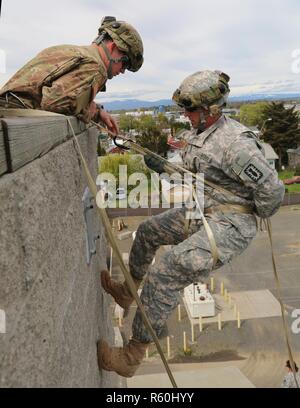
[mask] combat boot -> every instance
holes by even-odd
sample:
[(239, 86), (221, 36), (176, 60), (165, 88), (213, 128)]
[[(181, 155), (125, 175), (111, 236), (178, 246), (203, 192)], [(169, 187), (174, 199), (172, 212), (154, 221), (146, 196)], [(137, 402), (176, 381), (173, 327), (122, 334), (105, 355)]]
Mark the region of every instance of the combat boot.
[[(127, 312), (129, 307), (134, 299), (131, 294), (130, 290), (126, 282), (120, 283), (111, 279), (110, 275), (109, 275), (108, 271), (104, 270), (101, 273), (101, 280), (102, 286), (106, 292), (110, 294), (113, 297), (117, 304), (121, 306)], [(143, 280), (138, 280), (133, 278), (134, 283), (137, 291), (142, 281)], [(125, 315), (126, 313), (124, 313), (124, 317)]]
[(103, 369), (109, 371), (113, 371), (122, 376), (127, 378), (132, 377), (140, 365), (146, 352), (146, 350), (150, 343), (142, 343), (134, 339), (131, 339), (128, 344), (123, 347), (110, 347), (105, 340), (100, 340), (97, 345), (98, 364), (100, 369)]

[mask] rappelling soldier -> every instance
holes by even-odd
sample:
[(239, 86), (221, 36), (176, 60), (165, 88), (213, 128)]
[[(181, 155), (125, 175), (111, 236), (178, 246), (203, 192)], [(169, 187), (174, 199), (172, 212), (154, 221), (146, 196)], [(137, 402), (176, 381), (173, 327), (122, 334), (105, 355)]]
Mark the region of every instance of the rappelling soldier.
[[(220, 268), (245, 250), (256, 235), (257, 229), (256, 216), (263, 218), (271, 217), (280, 207), (284, 194), (284, 187), (276, 172), (267, 162), (261, 144), (254, 133), (246, 127), (222, 114), (229, 92), (229, 76), (222, 72), (209, 70), (196, 73), (187, 77), (173, 94), (173, 101), (183, 108), (194, 129), (185, 133), (185, 146), (181, 153), (184, 167), (195, 174), (204, 173), (205, 180), (212, 182), (217, 188), (206, 186), (204, 190), (204, 213), (213, 235), (218, 251), (218, 262), (214, 263), (211, 246), (202, 219), (191, 219), (187, 235), (185, 230), (187, 212), (186, 208), (168, 210), (141, 223), (139, 227), (130, 253), (129, 264), (131, 275), (137, 289), (144, 280), (141, 296), (141, 302), (155, 332), (159, 336), (168, 318), (178, 304), (178, 293), (191, 283), (203, 280), (213, 269)], [(132, 377), (140, 364), (152, 338), (144, 324), (140, 310), (137, 310), (132, 327), (132, 339), (123, 348), (111, 347), (102, 339), (98, 344), (98, 365), (103, 369), (116, 372), (125, 377)], [(116, 302), (126, 310), (134, 300), (126, 283), (121, 284), (111, 279), (107, 271), (103, 271), (101, 276), (104, 289), (113, 296)], [(147, 156), (145, 160), (149, 167), (160, 173), (164, 172), (164, 164), (158, 160)], [(160, 245), (173, 245), (153, 266), (152, 261)]]

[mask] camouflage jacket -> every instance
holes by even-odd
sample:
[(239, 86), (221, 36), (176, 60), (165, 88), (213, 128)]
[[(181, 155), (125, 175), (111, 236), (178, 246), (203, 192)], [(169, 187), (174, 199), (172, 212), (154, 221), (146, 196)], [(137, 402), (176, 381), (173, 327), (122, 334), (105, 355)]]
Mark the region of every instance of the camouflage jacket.
[[(195, 173), (203, 173), (206, 179), (215, 183), (232, 193), (228, 195), (213, 191), (205, 196), (205, 208), (219, 203), (245, 205), (253, 208), (257, 215), (264, 218), (271, 216), (277, 211), (282, 202), (284, 194), (284, 187), (275, 170), (271, 168), (264, 156), (261, 145), (254, 134), (248, 128), (233, 120), (222, 116), (218, 121), (198, 136), (196, 130), (189, 132), (186, 138), (186, 145), (182, 152), (184, 167)], [(208, 192), (209, 188), (205, 187)]]
[[(203, 173), (206, 180), (210, 181), (222, 187), (233, 194), (222, 193), (205, 185), (204, 207), (208, 208), (220, 204), (233, 204), (251, 207), (256, 214), (263, 218), (273, 215), (281, 205), (284, 194), (284, 187), (275, 170), (271, 168), (264, 156), (261, 145), (254, 134), (248, 128), (233, 120), (222, 116), (217, 122), (208, 128), (202, 134), (197, 134), (197, 130), (184, 132), (184, 137), (186, 144), (181, 153), (184, 167), (194, 173)], [(146, 157), (145, 161), (148, 166), (160, 173), (164, 170), (162, 165)]]
[(18, 71), (4, 86), (0, 91), (0, 96), (10, 91), (17, 95), (29, 108), (39, 109), (77, 116), (83, 121), (88, 122), (92, 116), (91, 112), (95, 111), (94, 97), (104, 86), (107, 80), (107, 70), (96, 47), (92, 46), (59, 45), (45, 49), (41, 52)]

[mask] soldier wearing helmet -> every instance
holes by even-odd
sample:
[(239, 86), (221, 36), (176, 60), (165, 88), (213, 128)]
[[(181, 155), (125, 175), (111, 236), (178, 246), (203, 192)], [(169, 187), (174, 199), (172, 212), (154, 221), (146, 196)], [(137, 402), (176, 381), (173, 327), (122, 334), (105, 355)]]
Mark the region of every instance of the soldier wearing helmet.
[(48, 48), (42, 51), (17, 72), (4, 86), (0, 91), (0, 106), (9, 108), (11, 107), (39, 109), (70, 115), (75, 115), (81, 120), (87, 123), (91, 120), (104, 122), (110, 131), (117, 133), (118, 129), (116, 122), (101, 106), (96, 105), (94, 99), (99, 91), (105, 91), (105, 85), (107, 80), (128, 70), (135, 72), (139, 70), (143, 62), (143, 45), (140, 35), (132, 26), (123, 21), (117, 21), (115, 17), (104, 17), (98, 32), (98, 36), (90, 46), (61, 45)]
[[(230, 79), (227, 74), (217, 71), (206, 71), (197, 72), (187, 77), (173, 95), (173, 99), (176, 104), (185, 109), (185, 115), (189, 117), (194, 128), (195, 118), (199, 117), (199, 121), (197, 121), (197, 129), (203, 131), (212, 123), (212, 119), (207, 123), (208, 118), (212, 118), (220, 117), (223, 108), (226, 104), (230, 90), (228, 84)], [(200, 114), (190, 114), (197, 111)]]
[[(173, 100), (184, 109), (185, 114), (191, 121), (194, 130), (185, 132), (186, 143), (181, 153), (183, 166), (194, 173), (203, 173), (206, 180), (215, 186), (204, 186), (204, 213), (212, 231), (218, 251), (218, 262), (214, 264), (208, 237), (201, 219), (191, 219), (187, 230), (186, 221), (188, 212), (186, 208), (175, 208), (153, 217), (140, 224), (129, 257), (130, 271), (137, 289), (145, 277), (141, 298), (146, 313), (157, 335), (161, 336), (167, 320), (178, 304), (178, 292), (194, 282), (202, 281), (214, 269), (222, 267), (247, 248), (256, 234), (257, 228), (255, 214), (263, 218), (271, 217), (280, 207), (284, 194), (284, 187), (275, 170), (270, 167), (264, 156), (261, 144), (250, 130), (241, 124), (224, 116), (221, 110), (226, 103), (229, 92), (229, 76), (219, 71), (201, 71), (187, 77), (174, 93)], [(103, 369), (114, 371), (126, 377), (132, 376), (138, 367), (152, 338), (144, 325), (141, 312), (137, 310), (132, 327), (133, 337), (127, 345), (122, 348), (111, 347), (102, 339), (98, 344), (98, 362)], [(126, 283), (121, 284), (111, 279), (107, 271), (102, 271), (102, 285), (107, 292), (111, 294), (121, 307), (128, 308), (133, 300)], [(145, 158), (148, 166), (160, 173), (165, 171), (160, 161)], [(170, 247), (153, 266), (152, 261), (160, 245), (170, 245)]]

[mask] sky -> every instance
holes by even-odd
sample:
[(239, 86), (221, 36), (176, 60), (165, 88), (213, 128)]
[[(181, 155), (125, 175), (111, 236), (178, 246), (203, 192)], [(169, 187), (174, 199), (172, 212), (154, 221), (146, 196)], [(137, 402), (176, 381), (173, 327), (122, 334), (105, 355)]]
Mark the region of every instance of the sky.
[(135, 27), (143, 38), (145, 63), (137, 73), (127, 72), (107, 82), (107, 92), (101, 95), (101, 101), (132, 99), (150, 100), (169, 99), (186, 76), (205, 69), (216, 69), (224, 71), (230, 76), (231, 96), (238, 96), (251, 93), (267, 93), (300, 92), (300, 0), (210, 0), (155, 0), (151, 1), (137, 0), (54, 0), (50, 2), (42, 0), (3, 0), (0, 24), (0, 87), (4, 84), (18, 69), (43, 49), (53, 45), (64, 44), (89, 45), (96, 36), (102, 17), (106, 15), (116, 16), (120, 20), (125, 20)]

